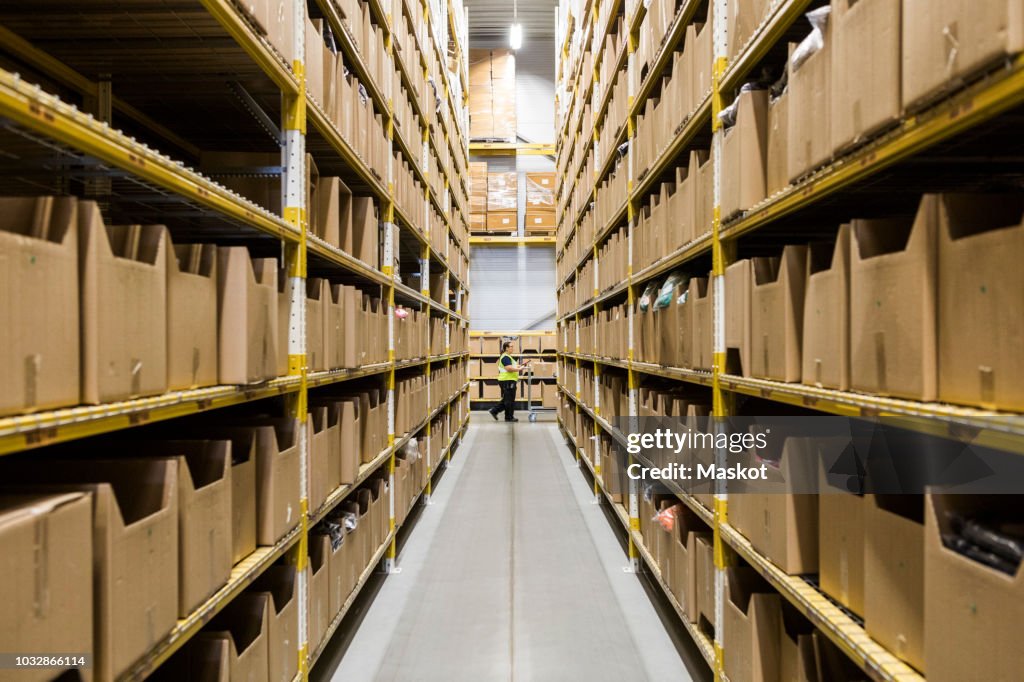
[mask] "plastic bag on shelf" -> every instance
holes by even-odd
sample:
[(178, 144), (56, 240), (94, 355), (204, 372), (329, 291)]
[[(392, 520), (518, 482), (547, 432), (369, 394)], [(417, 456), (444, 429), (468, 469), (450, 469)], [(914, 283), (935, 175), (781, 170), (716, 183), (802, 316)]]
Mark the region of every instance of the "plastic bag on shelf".
[(650, 282), (644, 290), (639, 299), (639, 308), (641, 312), (647, 312), (652, 307), (658, 288), (657, 284)]
[(654, 309), (658, 310), (666, 308), (674, 301), (674, 291), (680, 286), (685, 288), (690, 278), (684, 273), (680, 271), (674, 271), (665, 280), (658, 291), (658, 295), (654, 303)]
[(674, 530), (676, 516), (679, 505), (674, 505), (674, 506), (658, 511), (652, 519), (660, 524), (665, 531), (670, 532)]
[(825, 39), (825, 31), (831, 12), (831, 7), (826, 5), (811, 11), (805, 15), (812, 26), (812, 32), (802, 40), (790, 58), (790, 66), (793, 71), (798, 70), (804, 61), (824, 47)]

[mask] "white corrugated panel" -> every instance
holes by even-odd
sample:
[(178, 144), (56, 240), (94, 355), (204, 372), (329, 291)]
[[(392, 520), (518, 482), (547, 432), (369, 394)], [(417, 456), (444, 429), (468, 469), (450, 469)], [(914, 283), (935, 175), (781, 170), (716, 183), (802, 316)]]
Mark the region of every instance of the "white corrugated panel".
[(555, 328), (556, 310), (554, 249), (541, 247), (493, 246), (473, 246), (471, 253), (470, 280), (472, 284), (469, 309), (471, 330), (551, 330)]

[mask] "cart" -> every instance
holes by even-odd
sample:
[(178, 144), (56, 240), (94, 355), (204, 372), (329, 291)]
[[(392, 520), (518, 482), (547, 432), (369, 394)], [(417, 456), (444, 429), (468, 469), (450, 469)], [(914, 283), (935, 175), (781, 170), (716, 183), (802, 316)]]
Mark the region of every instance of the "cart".
[[(532, 387), (534, 383), (534, 373), (532, 365), (527, 373), (527, 409), (529, 422), (535, 423), (537, 419), (537, 413), (544, 411), (554, 411), (558, 408), (542, 407), (535, 407), (532, 401)], [(520, 362), (522, 361), (522, 357), (520, 357)]]

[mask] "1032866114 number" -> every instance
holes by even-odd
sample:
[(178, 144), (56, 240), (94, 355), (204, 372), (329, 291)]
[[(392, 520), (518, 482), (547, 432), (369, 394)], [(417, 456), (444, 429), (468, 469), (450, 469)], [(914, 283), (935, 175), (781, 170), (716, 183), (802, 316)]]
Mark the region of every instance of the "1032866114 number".
[(68, 654), (44, 654), (32, 653), (28, 654), (14, 653), (0, 653), (0, 669), (36, 668), (41, 669), (52, 668), (56, 669), (83, 668), (91, 667), (91, 655), (82, 653)]

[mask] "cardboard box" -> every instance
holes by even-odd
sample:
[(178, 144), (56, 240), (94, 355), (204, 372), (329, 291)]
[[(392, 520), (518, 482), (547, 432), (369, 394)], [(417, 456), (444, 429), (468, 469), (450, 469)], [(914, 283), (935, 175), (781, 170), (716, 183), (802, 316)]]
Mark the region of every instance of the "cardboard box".
[(788, 159), (788, 148), (789, 96), (787, 90), (769, 102), (767, 117), (767, 141), (765, 181), (766, 185), (766, 196), (770, 197), (789, 186)]
[(524, 225), (527, 232), (534, 231), (548, 232), (556, 229), (557, 225), (554, 212), (533, 211), (528, 210), (525, 215)]
[[(232, 565), (236, 564), (253, 552), (256, 547), (257, 528), (256, 513), (256, 449), (255, 434), (250, 430), (240, 429), (220, 434), (231, 441), (231, 515)], [(214, 437), (213, 429), (197, 428), (195, 433), (203, 437)]]
[(295, 28), (293, 5), (287, 0), (269, 0), (269, 21), (267, 27), (267, 36), (270, 43), (283, 58), (286, 63), (291, 64), (294, 60), (294, 34)]
[(549, 209), (553, 213), (555, 206), (556, 173), (534, 173), (526, 173), (526, 192), (527, 210), (534, 209)]
[(491, 336), (489, 337), (481, 337), (481, 343), (480, 352), (484, 355), (498, 355), (501, 351), (501, 337), (495, 336)]
[(864, 615), (864, 541), (864, 497), (833, 488), (822, 478), (819, 496), (819, 555), (818, 559), (820, 587), (822, 591), (856, 614)]
[[(746, 484), (742, 482), (730, 483), (729, 523), (750, 541), (753, 547), (787, 573), (794, 575), (816, 573), (818, 569), (819, 504), (816, 494), (795, 494), (783, 492), (787, 481), (814, 481), (817, 464), (811, 439), (787, 437), (775, 452), (758, 452), (767, 459), (778, 462), (778, 466), (767, 466), (768, 480)], [(741, 461), (748, 466), (756, 466), (761, 463), (751, 452), (746, 457), (737, 456), (729, 461)], [(772, 440), (772, 446), (780, 441)]]
[(325, 531), (330, 543), (330, 584), (328, 590), (328, 606), (329, 620), (333, 619), (343, 606), (344, 602), (354, 587), (358, 577), (354, 556), (355, 546), (354, 529), (347, 529), (343, 512), (335, 512), (327, 519)]
[(153, 440), (114, 445), (118, 453), (172, 458), (177, 461), (178, 535), (178, 618), (185, 618), (228, 581), (232, 566), (231, 491), (231, 442), (224, 440)]
[(267, 612), (268, 682), (288, 682), (294, 678), (298, 671), (298, 661), (295, 654), (298, 648), (298, 609), (297, 572), (295, 566), (285, 563), (279, 563), (269, 567), (254, 581), (248, 592), (265, 595), (267, 599)]
[(725, 274), (725, 342), (727, 356), (726, 367), (728, 371), (750, 377), (752, 366), (750, 352), (752, 348), (751, 339), (751, 328), (752, 314), (751, 310), (752, 268), (750, 259), (742, 259), (727, 266)]
[[(178, 480), (177, 461), (171, 458), (154, 459), (78, 459), (54, 461), (26, 460), (12, 462), (4, 470), (5, 479), (19, 481), (26, 491), (66, 492), (83, 491), (92, 494), (93, 604), (92, 615), (94, 679), (103, 680), (116, 678), (174, 627), (178, 610)], [(84, 604), (75, 595), (78, 609)]]
[(488, 172), (487, 207), (488, 212), (516, 212), (518, 204), (518, 172)]
[(938, 201), (938, 396), (940, 401), (1017, 411), (1024, 410), (1024, 360), (1016, 350), (1015, 339), (1024, 338), (1024, 301), (1012, 292), (1024, 291), (1024, 270), (1017, 266), (1024, 254), (1024, 204), (1020, 195), (943, 195)]
[(218, 247), (218, 273), (219, 353), (218, 360), (220, 384), (243, 384), (260, 382), (277, 376), (278, 302), (277, 262), (273, 259), (252, 259), (245, 247)]
[(898, 121), (901, 111), (900, 80), (901, 0), (837, 0), (831, 4), (832, 10), (829, 22), (832, 26), (833, 52), (831, 81), (832, 89), (830, 106), (832, 147), (838, 153), (869, 138)]
[(789, 144), (787, 152), (788, 178), (793, 182), (826, 163), (832, 157), (831, 110), (831, 80), (832, 22), (828, 22), (823, 47), (805, 60), (798, 68), (794, 69), (790, 63), (788, 121), (788, 136)]
[(675, 525), (672, 535), (674, 558), (671, 565), (670, 581), (675, 595), (691, 623), (698, 623), (697, 569), (697, 540), (698, 536), (710, 537), (709, 529), (689, 507), (682, 505), (676, 514)]
[(494, 400), (496, 401), (501, 399), (501, 386), (495, 381), (487, 381), (481, 382), (482, 388), (482, 400)]
[(306, 280), (305, 320), (306, 324), (306, 366), (308, 371), (322, 371), (328, 369), (325, 347), (325, 336), (326, 332), (325, 311), (327, 296), (326, 288), (327, 282), (323, 279), (312, 277)]
[[(88, 493), (72, 491), (54, 494), (5, 492), (0, 497), (0, 544), (5, 548), (0, 557), (0, 572), (5, 578), (0, 584), (0, 598), (6, 606), (0, 614), (0, 636), (6, 648), (22, 652), (93, 652), (93, 589), (92, 498)], [(52, 679), (55, 673), (54, 669), (34, 671), (28, 669), (10, 674), (32, 682)], [(92, 671), (82, 670), (88, 680)]]
[(324, 331), (326, 363), (330, 369), (341, 368), (356, 368), (360, 363), (360, 354), (358, 324), (361, 300), (361, 293), (353, 286), (334, 283), (327, 283), (326, 313), (324, 317), (325, 331)]
[(351, 234), (351, 193), (341, 180), (336, 177), (321, 177), (317, 180), (315, 193), (317, 210), (316, 219), (310, 221), (310, 228), (313, 234), (336, 248), (342, 248), (341, 233)]
[[(342, 248), (353, 256), (374, 268), (379, 268), (379, 252), (378, 245), (380, 237), (377, 208), (373, 198), (366, 196), (352, 196), (352, 222), (351, 231), (347, 233), (342, 233)], [(342, 224), (340, 229), (344, 230), (346, 225)]]
[(723, 220), (760, 202), (766, 197), (766, 178), (768, 139), (768, 91), (764, 90), (742, 91), (737, 100), (736, 124), (725, 131), (722, 150), (722, 216)]
[(213, 244), (168, 245), (167, 251), (167, 316), (168, 390), (197, 388), (214, 385), (218, 382), (217, 309), (217, 247)]
[(307, 482), (307, 495), (310, 510), (319, 510), (324, 503), (328, 494), (336, 485), (329, 481), (330, 466), (329, 461), (330, 453), (326, 406), (310, 405), (306, 426), (307, 430), (307, 441), (309, 445), (309, 474)]
[(492, 211), (487, 214), (487, 220), (486, 224), (488, 232), (500, 232), (504, 233), (515, 232), (518, 230), (517, 212), (513, 211), (506, 211), (504, 212)]
[(766, 0), (756, 0), (752, 2), (741, 0), (729, 0), (728, 5), (726, 34), (728, 38), (728, 46), (727, 55), (730, 61), (734, 60), (751, 38), (767, 12), (769, 4)]
[(981, 5), (971, 5), (955, 0), (903, 0), (903, 16), (913, 20), (902, 21), (902, 99), (905, 108), (915, 109), (949, 89), (957, 87), (981, 70), (1024, 48), (1024, 6), (1020, 0), (1002, 0)]
[(716, 626), (714, 572), (714, 541), (711, 533), (701, 533), (696, 535), (695, 539), (696, 555), (696, 581), (698, 626), (703, 632), (708, 633), (712, 632)]
[(710, 369), (712, 365), (712, 338), (711, 291), (708, 278), (694, 277), (690, 281), (690, 288), (688, 294), (688, 301), (693, 300), (692, 323), (692, 364), (694, 369)]
[(789, 382), (799, 381), (801, 376), (801, 347), (803, 324), (807, 248), (802, 245), (786, 245), (780, 257), (757, 257), (752, 259), (751, 298), (751, 372), (753, 376)]
[(304, 19), (305, 40), (304, 45), (305, 51), (304, 60), (307, 92), (313, 100), (321, 105), (325, 112), (327, 108), (324, 96), (324, 53), (327, 52), (322, 31), (322, 20), (311, 21), (307, 10)]
[(922, 672), (927, 673), (924, 657), (924, 500), (922, 495), (865, 495), (864, 503), (864, 622), (867, 633), (889, 651)]
[(297, 349), (291, 347), (290, 340), (292, 325), (292, 293), (294, 284), (293, 279), (289, 276), (284, 262), (273, 261), (278, 265), (277, 278), (277, 324), (275, 364), (274, 376), (285, 376), (290, 372), (290, 352)]
[(81, 398), (79, 340), (78, 201), (72, 197), (0, 198), (0, 252), (5, 255), (4, 295), (0, 301), (0, 328), (8, 330), (4, 337), (0, 368), (7, 389), (0, 393), (0, 415), (61, 407), (78, 403)]
[(253, 429), (256, 435), (256, 470), (257, 540), (260, 546), (272, 546), (294, 528), (299, 521), (301, 492), (298, 436), (299, 422), (289, 417), (263, 417), (254, 419)]
[(814, 627), (806, 618), (787, 602), (783, 601), (781, 605), (782, 615), (779, 658), (780, 669), (779, 680), (787, 682), (815, 682), (819, 679), (816, 660), (815, 639), (817, 635)]
[(481, 232), (487, 230), (487, 217), (486, 213), (472, 213), (470, 216), (470, 232)]
[[(243, 554), (235, 553), (235, 563), (252, 551), (257, 543), (261, 546), (272, 546), (294, 528), (299, 519), (301, 488), (299, 481), (298, 423), (290, 417), (257, 416), (246, 418), (236, 418), (227, 422), (212, 420), (196, 428), (196, 432), (205, 436), (230, 439), (232, 443), (232, 482), (233, 532)], [(250, 544), (246, 540), (249, 536), (253, 539), (247, 552), (243, 549)]]
[(781, 612), (781, 597), (767, 581), (752, 567), (744, 565), (726, 568), (726, 591), (723, 610), (724, 626), (724, 636), (730, 644), (724, 650), (724, 672), (728, 679), (761, 682), (776, 680), (780, 667), (780, 655), (779, 638), (782, 631)]
[(937, 397), (936, 346), (936, 250), (935, 227), (938, 199), (936, 195), (925, 195), (913, 220), (902, 218), (853, 221), (851, 229), (851, 287), (850, 310), (851, 348), (851, 389), (859, 391), (922, 400), (933, 400)]
[(309, 546), (307, 624), (307, 643), (310, 650), (315, 651), (323, 639), (330, 621), (329, 601), (330, 572), (329, 567), (330, 545), (328, 536), (322, 534), (310, 533)]
[(955, 513), (965, 518), (992, 518), (1019, 528), (1023, 498), (1019, 495), (1001, 495), (981, 496), (930, 494), (925, 499), (924, 549), (925, 553), (924, 603), (925, 617), (925, 659), (929, 680), (940, 682), (971, 679), (1010, 680), (1019, 677), (1019, 646), (1016, 635), (1016, 625), (1024, 621), (1024, 605), (1021, 569), (1013, 576), (979, 563), (943, 546), (941, 534), (954, 532), (948, 513)]
[(357, 476), (360, 462), (358, 433), (362, 426), (362, 416), (359, 412), (360, 402), (349, 398), (339, 402), (340, 412), (339, 437), (340, 444), (339, 481), (342, 485), (354, 483)]
[(849, 310), (850, 288), (850, 225), (844, 224), (839, 227), (835, 243), (817, 242), (809, 244), (807, 254), (807, 283), (804, 301), (802, 359), (801, 379), (804, 384), (847, 391), (850, 384), (850, 323)]
[(79, 236), (81, 279), (81, 313), (82, 403), (97, 404), (162, 393), (167, 390), (167, 292), (166, 251), (169, 246), (165, 227), (158, 225), (138, 226), (105, 226), (96, 203), (79, 202)]
[(230, 602), (196, 638), (207, 640), (217, 640), (227, 643), (230, 680), (266, 680), (269, 668), (268, 630), (268, 596), (264, 593), (243, 593)]

